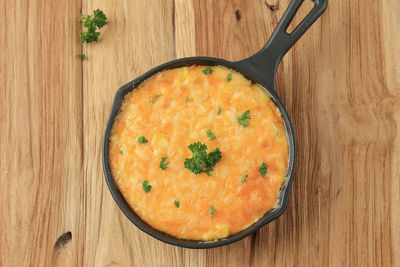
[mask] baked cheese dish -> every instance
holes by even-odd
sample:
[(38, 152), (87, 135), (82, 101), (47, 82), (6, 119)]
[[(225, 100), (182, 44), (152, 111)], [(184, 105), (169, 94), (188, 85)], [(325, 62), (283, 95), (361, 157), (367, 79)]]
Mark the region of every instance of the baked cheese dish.
[(288, 144), (285, 127), (278, 109), (263, 88), (252, 83), (239, 73), (221, 66), (189, 66), (161, 71), (143, 82), (131, 92), (126, 95), (119, 113), (116, 118), (111, 131), (109, 156), (112, 173), (121, 193), (132, 208), (143, 220), (156, 229), (182, 239), (203, 240), (213, 240), (223, 238), (249, 227), (265, 213), (275, 206), (280, 189), (285, 179), (288, 163)]

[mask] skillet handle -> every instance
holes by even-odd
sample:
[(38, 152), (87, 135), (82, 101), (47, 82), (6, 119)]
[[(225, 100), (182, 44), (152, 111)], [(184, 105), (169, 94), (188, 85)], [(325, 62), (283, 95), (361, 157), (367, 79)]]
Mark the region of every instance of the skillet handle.
[(289, 25), (302, 4), (305, 0), (292, 0), (279, 22), (277, 27), (264, 47), (258, 52), (252, 56), (243, 60), (236, 62), (239, 64), (257, 74), (271, 89), (275, 90), (275, 76), (277, 68), (282, 58), (295, 43), (311, 26), (322, 14), (325, 10), (327, 6), (327, 0), (312, 0), (314, 3), (314, 7), (296, 28), (290, 34), (286, 32)]

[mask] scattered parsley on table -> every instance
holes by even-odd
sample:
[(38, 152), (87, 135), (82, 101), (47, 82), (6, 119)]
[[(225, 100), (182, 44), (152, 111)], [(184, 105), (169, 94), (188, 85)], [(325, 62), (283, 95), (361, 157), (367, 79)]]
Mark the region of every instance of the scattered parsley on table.
[(84, 43), (97, 42), (100, 35), (100, 31), (96, 31), (100, 29), (106, 24), (107, 24), (107, 18), (103, 11), (99, 10), (101, 9), (97, 9), (93, 11), (93, 16), (89, 15), (86, 15), (82, 14), (80, 20), (78, 21), (82, 22), (83, 20), (83, 25), (86, 29), (86, 31), (80, 32), (81, 42), (82, 43)]

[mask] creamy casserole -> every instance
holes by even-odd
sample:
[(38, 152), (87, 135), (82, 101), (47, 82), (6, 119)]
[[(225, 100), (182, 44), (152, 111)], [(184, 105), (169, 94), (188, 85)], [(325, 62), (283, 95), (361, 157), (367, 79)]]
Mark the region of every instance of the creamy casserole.
[(113, 124), (110, 140), (110, 163), (113, 176), (122, 194), (132, 208), (140, 217), (154, 228), (179, 238), (199, 240), (212, 240), (225, 237), (246, 228), (255, 222), (266, 212), (273, 208), (276, 203), (279, 191), (285, 178), (288, 162), (288, 144), (285, 128), (280, 113), (267, 93), (259, 85), (253, 84), (242, 75), (230, 69), (220, 66), (191, 66), (162, 71), (141, 83), (137, 88), (125, 96), (121, 109)]

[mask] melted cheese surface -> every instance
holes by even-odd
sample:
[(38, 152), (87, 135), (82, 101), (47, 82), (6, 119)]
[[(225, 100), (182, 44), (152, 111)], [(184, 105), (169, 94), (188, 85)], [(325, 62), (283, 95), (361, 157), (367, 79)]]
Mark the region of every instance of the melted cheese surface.
[[(288, 164), (288, 145), (285, 128), (279, 112), (267, 93), (260, 86), (253, 84), (242, 75), (225, 67), (217, 66), (208, 66), (213, 70), (211, 74), (202, 74), (206, 66), (190, 66), (163, 71), (142, 82), (138, 87), (125, 96), (120, 112), (113, 125), (110, 140), (110, 163), (113, 176), (121, 192), (131, 207), (140, 217), (154, 228), (179, 238), (199, 240), (212, 240), (225, 237), (248, 227), (256, 221), (276, 204), (278, 194), (285, 177)], [(192, 158), (192, 153), (187, 146), (198, 141), (206, 144), (209, 152), (218, 147), (221, 151), (223, 157), (215, 166), (209, 177), (206, 173), (194, 174), (184, 166), (185, 158)], [(249, 109), (251, 116), (248, 127), (243, 127), (236, 118)], [(264, 161), (267, 166), (267, 173), (264, 179), (258, 169)], [(167, 157), (168, 165), (166, 171), (160, 168), (161, 157)], [(152, 186), (148, 194), (144, 191), (142, 182), (146, 180)], [(147, 139), (149, 143), (139, 144), (137, 140), (141, 135)], [(217, 138), (211, 141), (207, 134), (209, 128)], [(210, 212), (210, 206), (215, 208), (214, 216)], [(248, 175), (245, 182), (241, 182), (244, 174)], [(174, 204), (175, 200), (179, 201), (179, 209)], [(230, 73), (232, 79), (228, 82), (227, 78)], [(217, 115), (219, 106), (222, 111)]]

